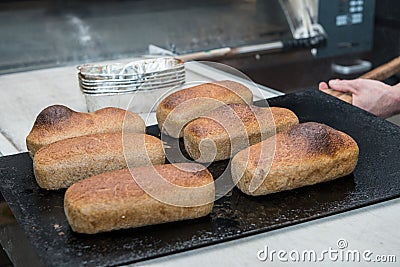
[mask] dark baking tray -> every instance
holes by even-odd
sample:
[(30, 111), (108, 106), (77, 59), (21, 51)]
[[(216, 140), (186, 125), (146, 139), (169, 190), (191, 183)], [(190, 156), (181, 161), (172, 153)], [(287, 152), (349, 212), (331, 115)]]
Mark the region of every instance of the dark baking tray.
[[(43, 265), (50, 266), (106, 265), (111, 266), (135, 262), (214, 244), (300, 223), (398, 197), (400, 193), (400, 128), (368, 113), (315, 90), (310, 90), (269, 99), (270, 106), (288, 107), (297, 114), (302, 122), (313, 121), (324, 123), (349, 134), (356, 140), (360, 148), (359, 162), (353, 174), (334, 181), (262, 197), (249, 197), (234, 189), (226, 196), (217, 201), (211, 215), (204, 218), (93, 235), (74, 234), (69, 227), (63, 211), (63, 199), (64, 191), (50, 192), (40, 189), (35, 182), (32, 170), (32, 162), (27, 153), (6, 157), (0, 159), (1, 191)], [(226, 162), (220, 162), (212, 165), (209, 169), (215, 175), (222, 173), (226, 166)], [(148, 132), (157, 136), (158, 127), (150, 126)]]

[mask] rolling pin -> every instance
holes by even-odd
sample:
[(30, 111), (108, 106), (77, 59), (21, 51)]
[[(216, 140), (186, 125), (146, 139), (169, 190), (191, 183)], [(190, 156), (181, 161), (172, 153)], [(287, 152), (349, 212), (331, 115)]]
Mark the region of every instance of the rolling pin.
[[(366, 73), (359, 77), (359, 78), (366, 79), (371, 79), (375, 80), (382, 81), (386, 79), (395, 74), (400, 72), (400, 56)], [(352, 96), (353, 95), (329, 89), (322, 90), (322, 91), (338, 98), (348, 103), (352, 104)]]

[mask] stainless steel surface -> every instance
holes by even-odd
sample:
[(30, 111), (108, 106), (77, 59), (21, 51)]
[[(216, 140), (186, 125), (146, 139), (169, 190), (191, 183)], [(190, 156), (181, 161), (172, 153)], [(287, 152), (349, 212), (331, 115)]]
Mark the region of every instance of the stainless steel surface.
[(315, 36), (320, 33), (322, 29), (318, 24), (318, 8), (319, 0), (298, 0), (294, 1), (288, 0), (279, 0), (280, 3), (288, 21), (291, 30), (293, 35), (295, 39), (302, 38), (306, 38)]
[(358, 60), (352, 65), (342, 65), (334, 63), (332, 63), (332, 70), (336, 73), (340, 75), (351, 75), (360, 74), (370, 70), (372, 68), (372, 64), (370, 61), (362, 60)]
[(217, 49), (205, 51), (180, 55), (173, 54), (172, 51), (167, 50), (163, 48), (153, 45), (149, 45), (149, 50), (150, 56), (165, 55), (171, 55), (177, 58), (181, 59), (185, 61), (198, 60), (211, 60), (217, 58), (221, 58), (226, 56), (231, 57), (249, 54), (260, 53), (264, 54), (282, 51), (284, 45), (282, 41), (277, 41), (275, 42), (266, 43), (251, 45), (247, 45), (238, 47), (230, 48), (228, 47)]
[(276, 42), (267, 43), (263, 44), (251, 45), (234, 48), (231, 49), (230, 53), (227, 54), (229, 55), (234, 55), (252, 53), (258, 53), (269, 52), (278, 51), (282, 49), (283, 48), (283, 44), (280, 40)]
[(277, 0), (252, 0), (248, 1), (236, 0), (213, 0), (191, 1), (180, 0), (124, 1), (80, 1), (76, 0), (66, 1), (28, 1), (0, 1), (0, 32), (2, 41), (0, 43), (0, 73), (9, 73), (56, 66), (77, 65), (82, 63), (137, 56), (147, 53), (148, 45), (152, 43), (177, 52), (179, 54), (209, 50), (224, 47), (234, 47), (252, 44), (269, 42), (292, 36), (289, 27)]

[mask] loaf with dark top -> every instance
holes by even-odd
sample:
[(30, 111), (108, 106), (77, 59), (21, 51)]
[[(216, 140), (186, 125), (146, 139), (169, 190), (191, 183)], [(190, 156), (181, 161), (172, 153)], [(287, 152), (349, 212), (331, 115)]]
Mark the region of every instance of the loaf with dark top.
[(54, 105), (46, 108), (39, 113), (29, 134), (26, 139), (27, 149), (32, 157), (41, 147), (60, 140), (91, 134), (104, 133), (124, 132), (145, 133), (145, 124), (142, 118), (135, 113), (121, 109), (112, 107), (106, 108), (90, 113), (86, 113), (76, 112), (63, 105)]
[(171, 94), (161, 101), (156, 110), (156, 115), (159, 127), (163, 133), (175, 138), (183, 137), (183, 129), (186, 124), (192, 120), (197, 118), (222, 105), (234, 103), (252, 104), (253, 99), (253, 95), (250, 89), (239, 83), (231, 81), (218, 81), (220, 82), (207, 83), (184, 89)]
[[(66, 191), (64, 201), (64, 210), (69, 223), (73, 231), (81, 233), (92, 234), (119, 229), (130, 228), (202, 217), (207, 215), (212, 211), (215, 194), (213, 178), (209, 171), (202, 165), (193, 163), (179, 163), (135, 168), (130, 170), (126, 169), (105, 173), (85, 179), (73, 185)], [(177, 186), (177, 190), (165, 190), (158, 180), (162, 180)], [(150, 196), (140, 184), (142, 180), (154, 190)], [(169, 204), (175, 201), (179, 202), (184, 205)], [(184, 191), (180, 190), (185, 187)]]
[(36, 154), (33, 160), (34, 173), (36, 180), (40, 187), (51, 190), (66, 188), (70, 186), (74, 183), (85, 178), (108, 171), (140, 166), (155, 164), (162, 164), (166, 161), (162, 141), (155, 137), (145, 134), (125, 133), (122, 137), (122, 133), (104, 133), (75, 137), (55, 142), (41, 148)]
[(297, 116), (291, 110), (276, 107), (268, 108), (257, 107), (252, 105), (240, 104), (229, 104), (217, 108), (206, 115), (190, 122), (184, 129), (184, 142), (185, 148), (189, 155), (195, 160), (201, 162), (209, 162), (227, 159), (249, 146), (266, 139), (271, 136), (283, 131), (294, 125), (299, 123)]
[(309, 122), (293, 126), (285, 132), (276, 135), (241, 151), (233, 157), (231, 168), (232, 177), (238, 188), (243, 192), (249, 195), (264, 195), (332, 180), (344, 176), (348, 175), (354, 171), (358, 160), (359, 149), (356, 142), (348, 135), (323, 124)]

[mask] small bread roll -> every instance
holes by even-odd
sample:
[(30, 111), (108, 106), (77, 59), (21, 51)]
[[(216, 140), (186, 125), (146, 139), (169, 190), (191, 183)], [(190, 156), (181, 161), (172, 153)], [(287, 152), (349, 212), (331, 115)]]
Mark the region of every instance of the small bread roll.
[(189, 155), (195, 160), (201, 162), (209, 162), (222, 160), (230, 158), (238, 152), (249, 146), (266, 139), (275, 134), (283, 131), (294, 125), (299, 123), (297, 116), (291, 110), (276, 107), (268, 108), (257, 107), (252, 105), (240, 104), (228, 104), (215, 109), (206, 115), (190, 122), (184, 129), (184, 140), (185, 148)]
[(356, 142), (348, 135), (323, 124), (309, 122), (293, 126), (285, 132), (279, 134), (243, 150), (234, 156), (231, 167), (232, 177), (238, 188), (246, 194), (255, 196), (273, 193), (332, 180), (344, 176), (348, 175), (354, 171), (358, 160), (359, 149)]
[[(130, 171), (127, 169), (104, 173), (81, 181), (73, 185), (66, 191), (64, 201), (64, 210), (69, 223), (73, 231), (81, 233), (92, 234), (119, 229), (130, 228), (176, 221), (197, 218), (208, 215), (212, 211), (215, 194), (213, 177), (205, 167), (199, 164), (189, 163), (179, 163), (135, 168)], [(157, 185), (152, 187), (155, 191), (151, 195), (146, 192), (140, 184), (142, 180)], [(160, 184), (159, 179), (172, 184), (178, 189), (175, 190), (167, 190)], [(182, 205), (168, 204), (168, 201), (162, 201), (163, 196), (168, 200), (182, 201)]]
[(207, 83), (181, 90), (170, 95), (161, 101), (157, 108), (156, 115), (159, 127), (162, 132), (163, 133), (175, 138), (183, 137), (183, 129), (186, 124), (192, 120), (197, 118), (224, 104), (238, 103), (247, 104), (252, 104), (253, 99), (253, 95), (250, 89), (239, 83), (231, 81), (221, 81), (219, 82)]
[(41, 111), (37, 117), (32, 129), (26, 139), (27, 148), (32, 158), (38, 150), (43, 146), (65, 139), (75, 137), (91, 134), (102, 133), (112, 133), (117, 132), (121, 133), (123, 128), (124, 132), (139, 133), (145, 133), (145, 124), (142, 118), (135, 113), (121, 109), (112, 107), (106, 108), (90, 113), (83, 113), (74, 111), (65, 106), (59, 105), (54, 105), (48, 107)]
[(52, 190), (70, 187), (74, 183), (85, 178), (108, 171), (140, 166), (155, 164), (163, 164), (165, 161), (165, 155), (162, 142), (159, 138), (144, 134), (125, 133), (122, 137), (122, 133), (107, 133), (105, 134), (96, 134), (77, 137), (67, 139), (56, 142), (43, 147), (37, 152), (33, 160), (34, 172), (36, 180), (40, 187), (45, 189)]

